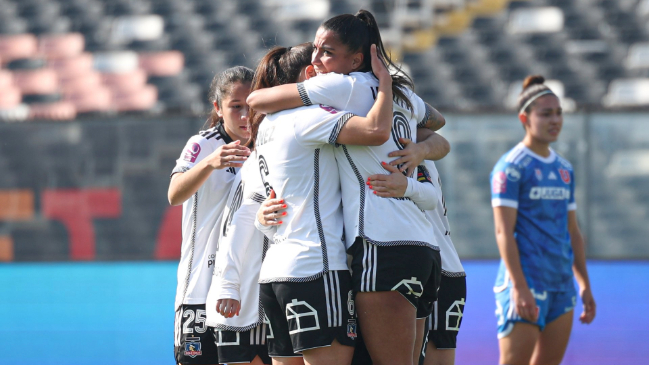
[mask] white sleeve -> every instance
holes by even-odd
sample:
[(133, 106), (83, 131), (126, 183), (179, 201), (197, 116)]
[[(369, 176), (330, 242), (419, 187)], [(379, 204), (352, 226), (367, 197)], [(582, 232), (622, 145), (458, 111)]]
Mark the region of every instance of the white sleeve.
[(256, 243), (260, 241), (259, 239), (255, 240), (256, 232), (252, 227), (256, 218), (256, 214), (260, 204), (255, 201), (247, 199), (243, 202), (241, 206), (234, 214), (231, 222), (228, 228), (228, 235), (221, 238), (217, 259), (220, 271), (219, 284), (215, 289), (217, 299), (233, 299), (241, 301), (240, 290), (242, 270), (246, 270), (246, 252), (250, 249), (262, 251), (263, 247), (249, 247), (252, 243)]
[(341, 110), (346, 108), (351, 97), (353, 86), (353, 77), (335, 73), (330, 73), (316, 76), (297, 84), (299, 94), (305, 106), (316, 104), (328, 105)]
[(176, 165), (172, 171), (171, 175), (180, 172), (186, 172), (197, 164), (212, 152), (212, 147), (208, 140), (198, 134), (190, 138), (184, 148), (180, 156), (176, 161)]
[(409, 95), (411, 103), (412, 103), (414, 112), (415, 120), (417, 120), (417, 127), (422, 128), (428, 120), (430, 112), (427, 107), (426, 103), (415, 93), (410, 93)]
[(417, 205), (420, 210), (434, 210), (437, 206), (438, 198), (436, 189), (431, 183), (425, 182), (419, 182), (413, 178), (408, 177), (408, 187), (404, 196), (409, 198)]
[(321, 105), (322, 110), (314, 111), (313, 118), (298, 120), (295, 121), (294, 128), (295, 138), (302, 146), (316, 146), (326, 144), (330, 144), (335, 145), (339, 134), (342, 128), (354, 114), (345, 112), (339, 112)]
[(241, 301), (240, 293), (241, 277), (242, 270), (251, 270), (245, 266), (248, 249), (257, 250), (263, 250), (263, 247), (254, 247), (254, 244), (263, 243), (263, 239), (253, 227), (258, 209), (265, 198), (263, 194), (263, 187), (260, 183), (259, 173), (253, 160), (246, 162), (240, 171), (243, 188), (241, 206), (233, 213), (231, 219), (224, 218), (222, 223), (225, 227), (221, 227), (221, 234), (217, 256), (218, 285), (214, 286), (217, 299), (233, 299)]
[(437, 190), (433, 184), (429, 173), (427, 169), (424, 165), (419, 165), (417, 171), (417, 179), (408, 177), (408, 186), (404, 195), (404, 197), (408, 197), (417, 205), (420, 210), (432, 210), (436, 209), (438, 201), (438, 194)]

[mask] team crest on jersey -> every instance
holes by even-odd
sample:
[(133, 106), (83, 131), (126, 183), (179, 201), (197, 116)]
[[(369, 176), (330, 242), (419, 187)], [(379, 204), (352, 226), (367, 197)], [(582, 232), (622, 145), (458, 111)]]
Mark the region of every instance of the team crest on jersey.
[(201, 345), (200, 338), (198, 337), (188, 337), (185, 342), (185, 348), (184, 355), (193, 358), (202, 355)]
[(521, 175), (519, 171), (515, 168), (511, 166), (506, 168), (505, 173), (507, 177), (507, 179), (513, 182), (514, 182), (518, 181), (521, 177)]
[(494, 194), (498, 194), (505, 193), (507, 184), (506, 183), (507, 178), (504, 172), (500, 171), (494, 174), (492, 182), (493, 188), (493, 192)]
[(331, 114), (335, 114), (339, 112), (334, 108), (333, 107), (320, 104), (320, 108), (330, 113)]
[(201, 146), (197, 143), (193, 143), (192, 146), (187, 149), (184, 154), (183, 159), (188, 162), (193, 163), (195, 162), (201, 150)]
[(347, 336), (352, 339), (356, 339), (358, 335), (357, 332), (357, 324), (355, 319), (350, 319), (348, 320), (347, 329)]
[(569, 171), (564, 169), (559, 169), (559, 171), (561, 178), (564, 183), (569, 184), (571, 181), (571, 179)]
[(548, 179), (551, 180), (557, 180), (557, 178), (556, 174), (552, 171), (551, 171), (548, 176)]
[(537, 179), (537, 180), (541, 181), (543, 179), (543, 175), (541, 169), (537, 168), (535, 168), (535, 175)]

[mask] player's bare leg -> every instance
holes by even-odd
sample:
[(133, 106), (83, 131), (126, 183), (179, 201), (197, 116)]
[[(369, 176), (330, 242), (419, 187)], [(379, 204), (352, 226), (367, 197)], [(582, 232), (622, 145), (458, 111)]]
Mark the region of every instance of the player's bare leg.
[(415, 321), (416, 311), (413, 305), (398, 292), (364, 292), (356, 294), (356, 306), (360, 324), (366, 346), (374, 365), (401, 364), (405, 365), (412, 364), (412, 354), (415, 338)]
[(535, 325), (527, 323), (517, 322), (510, 333), (506, 337), (499, 339), (500, 355), (500, 360), (499, 364), (516, 365), (529, 365), (537, 341), (540, 335), (539, 327)]
[(354, 351), (354, 347), (342, 345), (335, 338), (330, 347), (322, 347), (305, 351), (303, 351), (304, 361), (305, 365), (327, 365), (334, 364), (347, 365), (351, 364)]
[(571, 332), (573, 320), (573, 311), (570, 311), (560, 316), (560, 317), (546, 325), (544, 329), (541, 333), (536, 345), (530, 364), (533, 365), (557, 365), (561, 363), (566, 350)]
[(455, 349), (437, 349), (434, 343), (428, 342), (424, 364), (425, 365), (455, 365)]
[(419, 360), (422, 352), (422, 348), (424, 340), (425, 335), (427, 334), (426, 323), (426, 317), (421, 319), (416, 319), (416, 329), (414, 346), (413, 353), (413, 365), (419, 364)]
[(265, 364), (262, 359), (258, 356), (254, 356), (256, 357), (250, 362), (250, 365), (271, 365), (269, 364)]
[(272, 360), (272, 365), (304, 365), (304, 361), (302, 357), (273, 357)]

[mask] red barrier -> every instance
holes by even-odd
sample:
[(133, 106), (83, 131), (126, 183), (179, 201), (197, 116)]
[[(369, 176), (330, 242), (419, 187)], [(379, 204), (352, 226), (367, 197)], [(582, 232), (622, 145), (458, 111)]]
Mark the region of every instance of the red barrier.
[(62, 222), (68, 232), (70, 239), (70, 259), (75, 260), (93, 260), (95, 256), (95, 236), (92, 218), (118, 218), (121, 214), (121, 192), (115, 188), (109, 189), (67, 189), (47, 190), (42, 193), (42, 212), (45, 217)]
[(182, 215), (182, 206), (170, 206), (166, 211), (159, 229), (155, 253), (155, 258), (159, 260), (175, 260), (179, 259), (182, 240), (182, 229), (181, 225)]

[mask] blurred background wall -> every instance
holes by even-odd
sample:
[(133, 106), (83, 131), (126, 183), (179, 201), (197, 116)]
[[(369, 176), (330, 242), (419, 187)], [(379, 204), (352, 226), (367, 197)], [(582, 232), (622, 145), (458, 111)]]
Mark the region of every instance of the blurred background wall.
[[(0, 167), (0, 258), (4, 261), (129, 260), (159, 260), (178, 259), (180, 251), (180, 207), (170, 207), (166, 196), (170, 173), (187, 139), (201, 127), (203, 120), (195, 117), (129, 117), (125, 116), (63, 123), (34, 122), (17, 124), (0, 124)], [(649, 142), (648, 113), (579, 113), (566, 114), (562, 135), (553, 148), (574, 164), (576, 170), (578, 215), (588, 242), (588, 257), (601, 259), (649, 259), (647, 239), (649, 215)], [(498, 258), (490, 201), (489, 173), (500, 156), (522, 139), (523, 130), (514, 113), (465, 114), (447, 113), (447, 124), (441, 132), (451, 143), (452, 151), (446, 158), (438, 162), (454, 240), (461, 258)]]

